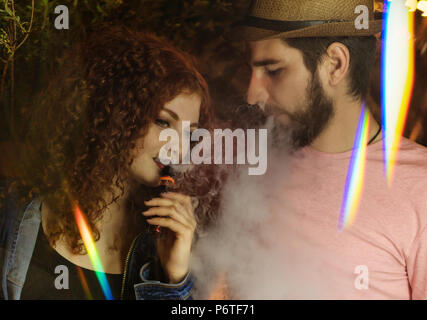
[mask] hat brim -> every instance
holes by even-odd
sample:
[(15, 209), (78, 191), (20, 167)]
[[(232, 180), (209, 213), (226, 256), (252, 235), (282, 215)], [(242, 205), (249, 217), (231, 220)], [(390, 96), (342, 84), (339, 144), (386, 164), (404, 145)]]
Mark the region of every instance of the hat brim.
[(247, 41), (251, 42), (276, 38), (291, 38), (314, 37), (327, 37), (350, 36), (371, 36), (381, 32), (382, 30), (382, 20), (369, 20), (369, 29), (356, 29), (354, 22), (338, 22), (321, 24), (291, 31), (279, 31), (263, 29), (261, 28), (243, 25), (239, 25), (234, 28), (231, 34), (231, 39), (238, 41)]

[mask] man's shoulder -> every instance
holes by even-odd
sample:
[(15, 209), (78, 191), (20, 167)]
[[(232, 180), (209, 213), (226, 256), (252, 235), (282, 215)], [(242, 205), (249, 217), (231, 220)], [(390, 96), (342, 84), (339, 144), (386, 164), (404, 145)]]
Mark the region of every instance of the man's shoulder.
[(400, 149), (397, 158), (393, 185), (403, 190), (414, 200), (421, 201), (427, 207), (427, 148), (404, 137), (402, 140)]
[(417, 143), (407, 138), (402, 138), (401, 143), (401, 150), (406, 150), (423, 154), (425, 155), (423, 156), (427, 155), (427, 147)]
[(397, 164), (401, 166), (405, 166), (411, 172), (419, 174), (423, 173), (427, 174), (427, 147), (421, 145), (406, 138), (402, 138), (401, 144), (397, 160), (398, 158)]

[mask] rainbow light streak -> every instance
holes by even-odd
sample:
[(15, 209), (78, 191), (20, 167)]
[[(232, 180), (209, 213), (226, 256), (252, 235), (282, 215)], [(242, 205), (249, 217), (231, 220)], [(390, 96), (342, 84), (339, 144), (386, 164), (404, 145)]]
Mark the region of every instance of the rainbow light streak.
[(384, 130), (384, 135), (383, 144), (384, 150), (385, 172), (387, 179), (388, 185), (391, 186), (399, 147), (406, 120), (411, 98), (414, 79), (414, 12), (410, 12), (405, 4), (404, 0), (386, 1), (386, 16), (384, 20), (384, 40), (382, 60), (382, 122)]
[(89, 300), (93, 300), (93, 297), (90, 291), (87, 281), (81, 268), (82, 267), (76, 266), (77, 271), (82, 285), (82, 287), (85, 293), (87, 299)]
[(92, 236), (92, 232), (81, 211), (77, 205), (75, 207), (75, 217), (77, 224), (79, 230), (85, 247), (91, 262), (94, 268), (95, 272), (104, 294), (107, 300), (113, 300), (113, 298), (110, 287), (103, 269), (102, 264), (100, 259)]
[(347, 174), (345, 187), (339, 220), (339, 230), (350, 227), (354, 221), (360, 202), (362, 192), (365, 173), (366, 156), (369, 133), (369, 115), (364, 103), (362, 109), (360, 116), (355, 138), (351, 157), (349, 167)]

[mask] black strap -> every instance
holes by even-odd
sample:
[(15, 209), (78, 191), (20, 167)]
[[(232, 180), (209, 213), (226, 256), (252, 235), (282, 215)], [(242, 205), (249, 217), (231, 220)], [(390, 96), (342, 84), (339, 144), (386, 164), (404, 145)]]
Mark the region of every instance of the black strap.
[(382, 128), (383, 127), (379, 126), (379, 129), (372, 139), (370, 139), (370, 142), (369, 140), (368, 145), (370, 145), (377, 137), (380, 133)]
[(316, 20), (294, 21), (287, 21), (273, 20), (249, 16), (240, 24), (242, 25), (275, 31), (285, 32), (290, 31), (296, 30), (322, 24), (338, 22), (343, 22), (346, 20)]

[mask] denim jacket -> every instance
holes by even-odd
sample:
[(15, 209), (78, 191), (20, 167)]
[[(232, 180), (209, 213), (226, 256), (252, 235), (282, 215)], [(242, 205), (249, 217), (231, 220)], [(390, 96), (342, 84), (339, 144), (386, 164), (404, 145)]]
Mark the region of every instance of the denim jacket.
[[(21, 293), (35, 246), (36, 239), (41, 224), (40, 199), (36, 198), (29, 203), (24, 205), (16, 201), (16, 197), (10, 196), (4, 202), (0, 209), (0, 278), (1, 284), (0, 299), (7, 299), (16, 300), (20, 299)], [(191, 274), (187, 275), (181, 283), (175, 284), (169, 284), (154, 280), (155, 271), (158, 267), (155, 242), (153, 238), (140, 234), (133, 242), (126, 261), (121, 299), (151, 300), (158, 299), (183, 300), (192, 299), (192, 291), (194, 280)], [(0, 188), (5, 187), (5, 183), (0, 182)]]

